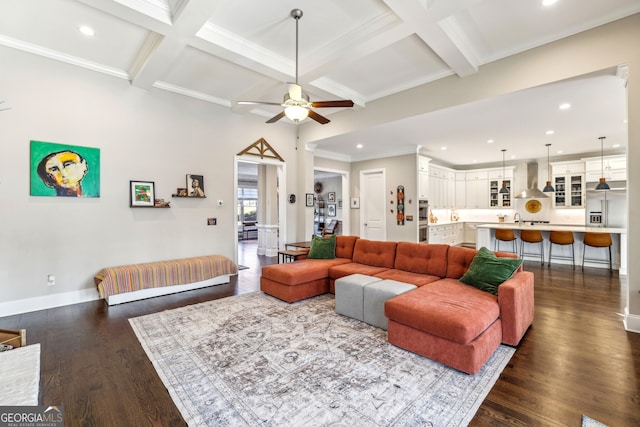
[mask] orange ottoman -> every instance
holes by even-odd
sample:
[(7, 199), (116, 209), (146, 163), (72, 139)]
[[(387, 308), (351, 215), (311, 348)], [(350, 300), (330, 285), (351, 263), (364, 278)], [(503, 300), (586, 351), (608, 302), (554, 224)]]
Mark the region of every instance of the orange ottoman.
[(425, 285), (417, 289), (392, 298), (385, 303), (385, 315), (388, 319), (388, 341), (397, 346), (470, 374), (476, 374), (501, 343), (502, 335), (499, 304), (496, 296), (459, 282), (454, 279), (444, 279), (435, 283)]

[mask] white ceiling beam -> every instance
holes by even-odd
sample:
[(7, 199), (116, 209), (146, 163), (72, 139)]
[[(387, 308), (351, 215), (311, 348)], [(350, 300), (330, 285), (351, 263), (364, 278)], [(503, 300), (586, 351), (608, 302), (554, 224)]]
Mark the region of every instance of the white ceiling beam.
[(462, 77), (476, 73), (478, 69), (477, 61), (472, 53), (468, 43), (457, 35), (453, 25), (448, 26), (449, 33), (442, 28), (439, 23), (426, 7), (422, 0), (384, 0), (385, 4), (407, 24), (411, 26), (416, 34), (458, 75)]

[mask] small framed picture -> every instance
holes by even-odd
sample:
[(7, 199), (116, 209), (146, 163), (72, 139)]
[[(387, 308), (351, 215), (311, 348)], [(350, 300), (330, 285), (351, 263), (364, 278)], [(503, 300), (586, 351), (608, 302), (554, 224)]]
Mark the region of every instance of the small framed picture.
[(336, 204), (328, 204), (327, 216), (331, 217), (335, 217), (336, 215)]
[(338, 199), (338, 209), (342, 209), (343, 207), (343, 202), (341, 198), (339, 201)]
[(351, 208), (354, 209), (359, 209), (360, 207), (360, 198), (358, 197), (355, 197), (351, 198)]
[(334, 192), (329, 192), (328, 195), (328, 202), (335, 202), (336, 200), (336, 193)]
[(205, 197), (204, 179), (202, 175), (187, 174), (186, 178), (188, 195), (190, 197)]
[(155, 186), (154, 182), (146, 181), (130, 180), (130, 207), (154, 207), (155, 203)]
[(314, 203), (314, 195), (311, 193), (306, 193), (306, 206), (308, 207), (312, 207)]

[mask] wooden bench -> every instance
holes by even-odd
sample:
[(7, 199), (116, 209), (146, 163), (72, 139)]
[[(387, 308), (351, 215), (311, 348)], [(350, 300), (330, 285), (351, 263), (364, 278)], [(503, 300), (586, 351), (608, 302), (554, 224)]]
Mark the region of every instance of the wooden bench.
[(230, 282), (230, 275), (237, 274), (238, 269), (236, 264), (227, 257), (219, 255), (204, 256), (162, 261), (103, 268), (96, 274), (94, 280), (101, 297), (110, 305), (118, 304), (131, 301), (211, 286)]

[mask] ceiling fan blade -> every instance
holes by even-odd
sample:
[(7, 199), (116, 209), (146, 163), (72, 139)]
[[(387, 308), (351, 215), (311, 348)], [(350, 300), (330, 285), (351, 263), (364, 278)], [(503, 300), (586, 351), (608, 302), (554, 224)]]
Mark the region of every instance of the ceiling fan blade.
[(252, 101), (237, 101), (236, 103), (240, 105), (275, 105), (280, 106), (283, 104), (281, 103), (272, 102)]
[(330, 120), (323, 116), (317, 113), (312, 110), (309, 110), (309, 112), (308, 117), (312, 119), (321, 124), (326, 124), (330, 122)]
[(289, 98), (297, 101), (302, 99), (302, 89), (300, 85), (294, 83), (290, 83), (289, 82), (288, 87)]
[(274, 123), (276, 122), (285, 116), (285, 115), (284, 111), (278, 114), (265, 122), (268, 123)]
[(335, 100), (333, 101), (322, 101), (312, 102), (311, 105), (314, 108), (339, 107), (349, 107), (349, 108), (354, 106), (354, 102), (350, 100)]

